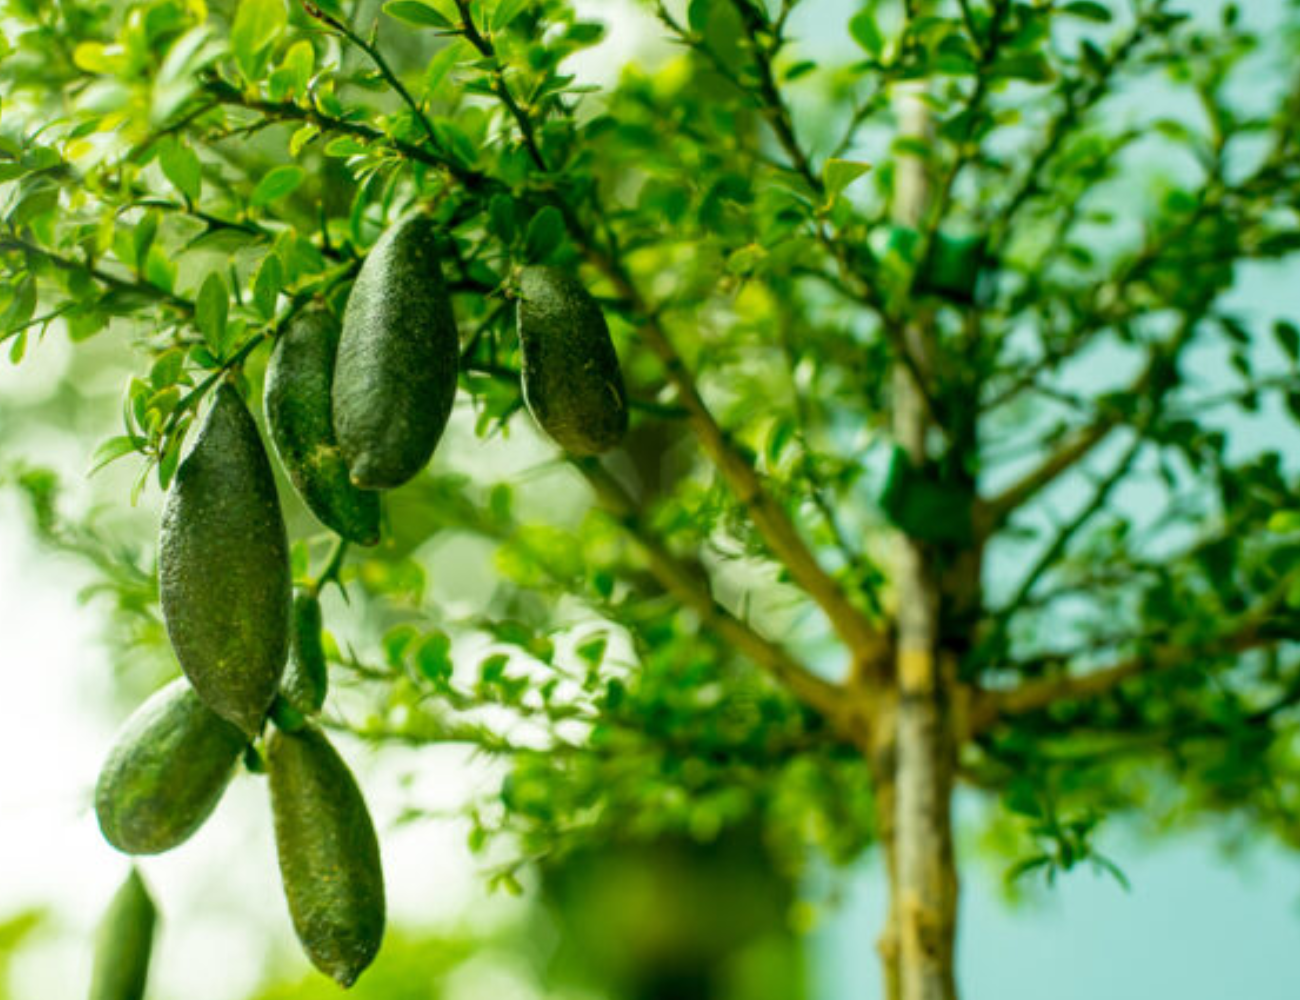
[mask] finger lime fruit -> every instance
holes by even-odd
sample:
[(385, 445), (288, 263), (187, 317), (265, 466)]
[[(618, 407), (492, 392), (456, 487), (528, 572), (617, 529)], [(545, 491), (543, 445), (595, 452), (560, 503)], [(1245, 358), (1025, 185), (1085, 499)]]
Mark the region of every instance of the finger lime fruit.
[(281, 685), (281, 695), (302, 715), (313, 715), (319, 713), (326, 698), (328, 687), (328, 670), (322, 643), (322, 616), (319, 601), (312, 593), (299, 592), (294, 599), (289, 663)]
[(438, 228), (427, 218), (413, 215), (385, 232), (367, 256), (348, 299), (334, 375), (332, 396), (334, 428), (354, 484), (366, 489), (388, 489), (408, 481), (427, 464), (443, 432), (452, 409), (459, 367), (459, 339), (437, 249)]
[(345, 987), (350, 986), (378, 953), (384, 932), (385, 896), (377, 839), (366, 805), (350, 771), (319, 729), (309, 724), (291, 734), (274, 729), (268, 740), (267, 765), (278, 855), (283, 885), (296, 933), (306, 953), (315, 966)]
[(362, 545), (374, 545), (380, 538), (380, 507), (378, 494), (354, 487), (333, 430), (331, 391), (340, 332), (334, 317), (324, 308), (312, 308), (296, 317), (279, 338), (267, 367), (264, 400), (268, 428), (285, 470), (304, 503), (320, 521), (342, 537)]
[(214, 810), (248, 741), (243, 731), (207, 708), (182, 677), (163, 688), (142, 705), (125, 723), (101, 770), (96, 787), (95, 808), (101, 831), (110, 844), (128, 854), (156, 854), (172, 849), (190, 837)]
[(288, 545), (273, 474), (254, 421), (234, 387), (223, 382), (190, 454), (180, 465), (163, 511), (159, 573), (161, 605), (169, 637), (182, 667), (202, 701), (252, 736), (259, 731), (271, 700), (276, 694), (288, 651), (291, 581)]
[(595, 455), (619, 444), (629, 426), (626, 393), (617, 355), (598, 304), (575, 277), (555, 267), (536, 266), (523, 269), (520, 276), (517, 324), (522, 360), (522, 382), (525, 401), (538, 425), (567, 452), (576, 455)]
[(144, 995), (157, 918), (155, 906), (138, 872), (133, 867), (129, 875), (112, 899), (101, 921), (97, 935), (90, 994), (90, 1000), (140, 1000)]

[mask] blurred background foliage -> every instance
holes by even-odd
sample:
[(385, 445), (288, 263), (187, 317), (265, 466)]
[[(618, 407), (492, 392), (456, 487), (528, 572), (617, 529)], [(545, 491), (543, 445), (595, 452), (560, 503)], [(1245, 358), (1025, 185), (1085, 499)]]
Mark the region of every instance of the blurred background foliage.
[[(95, 688), (116, 718), (176, 671), (157, 612), (153, 542), (158, 504), (211, 374), (234, 368), (257, 400), (267, 334), (313, 296), (338, 305), (365, 247), (400, 210), (418, 203), (446, 224), (467, 359), (456, 417), (431, 472), (389, 497), (383, 546), (353, 555), (325, 606), (335, 693), (328, 720), (351, 748), (421, 748), (437, 771), (472, 757), (487, 773), (457, 811), (489, 884), (531, 901), (501, 932), (427, 935), (398, 927), (357, 997), (442, 997), (466, 970), (496, 961), (547, 995), (736, 1000), (802, 996), (800, 880), (815, 857), (846, 865), (874, 842), (870, 774), (860, 755), (654, 578), (597, 470), (561, 461), (522, 417), (506, 288), (518, 261), (581, 259), (520, 144), (497, 142), (492, 70), (468, 46), (381, 13), (379, 3), (321, 4), (368, 40), (375, 24), (384, 57), (425, 108), (452, 173), (481, 171), (503, 189), (459, 191), (411, 151), (425, 129), (362, 51), (294, 5), (249, 0), (243, 28), (234, 3), (4, 0), (0, 64), (5, 344), (14, 363), (43, 354), (46, 387), (0, 397), (3, 481), (26, 499), (32, 529), (50, 549), (93, 567), (85, 598), (104, 615), (114, 677)], [(1294, 504), (1294, 473), (1297, 335), (1291, 319), (1269, 319), (1265, 335), (1214, 300), (1240, 277), (1225, 260), (1279, 261), (1294, 250), (1295, 201), (1275, 204), (1276, 187), (1236, 190), (1283, 114), (1249, 91), (1297, 53), (1294, 31), (1263, 40), (1232, 16), (1187, 25), (1157, 4), (1074, 4), (1071, 18), (1041, 22), (1025, 3), (972, 179), (956, 189), (955, 239), (996, 227), (1004, 204), (981, 196), (1025, 166), (1020, 149), (1065, 92), (1087, 124), (1065, 136), (1022, 226), (1004, 233), (997, 288), (979, 291), (1005, 336), (967, 372), (1001, 407), (971, 464), (995, 483), (1099, 408), (1155, 447), (1144, 465), (1118, 448), (1121, 472), (1140, 467), (1136, 492), (1108, 508), (1109, 470), (1083, 479), (1102, 516), (1063, 545), (1044, 592), (1015, 594), (1013, 574), (991, 573), (993, 589), (1018, 613), (997, 622), (978, 668), (1034, 677), (1076, 650), (1105, 655), (1172, 624), (1186, 642), (1269, 586), (1298, 553), (1294, 523), (1258, 528)], [(880, 564), (887, 533), (889, 344), (838, 281), (813, 228), (827, 222), (872, 251), (884, 289), (908, 268), (908, 247), (883, 225), (895, 156), (882, 55), (899, 19), (892, 3), (851, 6), (850, 50), (781, 58), (803, 140), (850, 165), (816, 206), (763, 139), (764, 108), (746, 100), (740, 26), (728, 4), (673, 5), (673, 20), (692, 41), (604, 70), (610, 90), (591, 98), (565, 68), (602, 41), (604, 29), (563, 2), (488, 4), (514, 82), (531, 86), (540, 148), (561, 198), (610, 197), (609, 238), (656, 300), (713, 410), (843, 583), (874, 613), (889, 600)], [(1299, 838), (1293, 731), (1294, 664), (1281, 654), (1258, 657), (1235, 685), (1171, 675), (1150, 680), (1142, 695), (1060, 710), (991, 735), (970, 755), (968, 779), (999, 805), (982, 816), (980, 842), (1002, 870), (1058, 872), (1086, 861), (1110, 870), (1091, 838), (1107, 814), (1141, 811), (1155, 829), (1241, 811), (1290, 843)], [(642, 417), (605, 476), (636, 499), (640, 520), (735, 614), (828, 674), (842, 666), (825, 622), (765, 554), (740, 505), (699, 459), (656, 357), (631, 346), (635, 307), (609, 277), (595, 277)], [(1181, 317), (1216, 327), (1201, 386), (1169, 378), (1167, 411), (1111, 386)], [(971, 76), (955, 4), (918, 40), (937, 75), (945, 143), (964, 150), (958, 105)], [(323, 562), (329, 541), (281, 481), (300, 580)], [(1006, 532), (997, 567), (1022, 566), (1072, 521), (1047, 515)], [(413, 789), (393, 815), (400, 826), (445, 822)], [(12, 917), (0, 933), (6, 954), (41, 929), (37, 913)], [(1144, 120), (1124, 108), (1143, 87), (1177, 91)], [(317, 996), (317, 979), (281, 983), (273, 972), (265, 999)], [(938, 297), (975, 295), (965, 279), (934, 278)], [(962, 310), (940, 311), (945, 336), (960, 343)], [(1226, 185), (1213, 213), (1200, 197), (1205, 176)], [(1084, 114), (1114, 93), (1113, 116)], [(858, 160), (877, 164), (849, 193)], [(1196, 417), (1228, 407), (1222, 428)]]

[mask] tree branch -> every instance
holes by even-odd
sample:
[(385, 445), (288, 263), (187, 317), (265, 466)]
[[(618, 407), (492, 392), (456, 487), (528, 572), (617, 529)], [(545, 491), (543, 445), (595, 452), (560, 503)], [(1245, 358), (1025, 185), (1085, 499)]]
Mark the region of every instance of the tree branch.
[[(572, 207), (562, 200), (553, 199), (568, 228), (591, 262), (609, 278), (616, 290), (641, 319), (639, 333), (664, 366), (696, 437), (753, 521), (772, 552), (815, 603), (821, 607), (856, 662), (877, 659), (889, 640), (851, 600), (835, 579), (826, 572), (787, 515), (764, 488), (755, 469), (731, 441), (707, 407), (691, 375), (660, 322), (659, 316), (636, 287), (623, 261), (602, 249)], [(448, 163), (419, 147), (400, 143), (372, 128), (322, 116), (314, 110), (247, 98), (229, 85), (216, 80), (207, 89), (214, 96), (270, 114), (305, 120), (363, 137), (388, 141), (398, 149), (482, 186), (491, 179)], [(495, 47), (475, 29), (469, 39), (483, 55), (495, 58)], [(519, 106), (506, 104), (524, 129)], [(547, 167), (539, 152), (533, 161), (542, 171)]]
[(1287, 575), (1258, 606), (1240, 617), (1237, 627), (1210, 641), (1199, 641), (1195, 644), (1169, 643), (1133, 656), (1110, 667), (1079, 675), (1069, 675), (1026, 682), (1015, 688), (999, 692), (982, 692), (973, 699), (969, 719), (970, 735), (975, 735), (992, 727), (1004, 719), (1045, 709), (1058, 702), (1084, 700), (1109, 693), (1130, 679), (1179, 668), (1195, 661), (1197, 657), (1233, 655), (1278, 643), (1287, 638), (1269, 626), (1291, 583), (1294, 573)]
[(775, 557), (783, 563), (791, 576), (824, 612), (856, 661), (876, 659), (887, 640), (861, 609), (854, 605), (838, 582), (825, 571), (782, 507), (768, 494), (754, 468), (736, 447), (708, 409), (691, 374), (659, 320), (657, 312), (648, 305), (620, 262), (596, 252), (594, 262), (607, 274), (621, 296), (627, 299), (642, 318), (639, 330), (643, 340), (659, 358), (686, 414), (686, 418), (702, 447), (749, 515)]
[(646, 558), (653, 573), (667, 591), (695, 610), (719, 635), (786, 687), (801, 701), (828, 719), (847, 738), (859, 742), (865, 737), (861, 729), (853, 724), (842, 688), (812, 673), (777, 644), (759, 634), (716, 601), (707, 582), (708, 576), (701, 566), (675, 556), (645, 524), (636, 508), (635, 500), (596, 459), (575, 459), (571, 462), (592, 487), (601, 506), (619, 522)]
[[(776, 82), (772, 66), (773, 55), (784, 42), (776, 26), (769, 26), (758, 9), (744, 0), (731, 0), (744, 27), (758, 83), (756, 92), (734, 76), (714, 48), (694, 38), (660, 6), (661, 18), (685, 44), (703, 53), (721, 74), (743, 93), (752, 96), (790, 162), (786, 170), (803, 180), (819, 204), (825, 201), (825, 184), (798, 140), (789, 108)], [(928, 410), (944, 432), (941, 410), (928, 373), (919, 362), (909, 342), (906, 326), (888, 307), (879, 283), (863, 271), (863, 258), (853, 242), (836, 239), (819, 220), (813, 226), (815, 237), (836, 263), (844, 279), (852, 284), (854, 298), (874, 311), (880, 318), (884, 333), (902, 364), (908, 369)], [(765, 47), (760, 36), (765, 27), (772, 32), (773, 42)]]
[(1090, 454), (1120, 422), (1119, 414), (1108, 411), (1090, 425), (1075, 432), (1068, 440), (1033, 469), (997, 496), (979, 505), (978, 526), (982, 535), (988, 536), (1004, 524), (1011, 514)]
[(520, 105), (509, 88), (503, 68), (498, 58), (494, 44), (481, 33), (474, 23), (468, 0), (454, 0), (461, 17), (461, 32), (469, 43), (482, 55), (492, 63), (493, 81), (495, 92), (519, 128), (526, 149), (535, 167), (543, 173), (549, 173), (549, 167), (539, 145), (532, 120)]
[(1005, 692), (986, 693), (974, 700), (970, 715), (970, 735), (978, 734), (1008, 717), (1026, 714), (1045, 709), (1058, 702), (1082, 700), (1106, 694), (1133, 678), (1186, 666), (1198, 656), (1236, 654), (1282, 641), (1281, 637), (1264, 633), (1256, 622), (1212, 644), (1199, 646), (1169, 645), (1133, 657), (1108, 668), (1087, 673), (1025, 683), (1019, 687)]
[[(1013, 513), (1089, 455), (1111, 432), (1125, 421), (1125, 415), (1117, 408), (1111, 407), (1102, 411), (1091, 424), (1079, 429), (1063, 444), (1017, 481), (993, 498), (976, 504), (976, 530), (979, 537), (988, 537), (1004, 524)], [(1204, 303), (1200, 309), (1186, 315), (1178, 330), (1169, 341), (1153, 346), (1147, 363), (1138, 377), (1122, 394), (1128, 397), (1138, 397), (1155, 387), (1162, 396), (1169, 386), (1154, 383), (1173, 366), (1181, 349), (1188, 343), (1208, 303)]]
[(154, 285), (143, 282), (124, 279), (102, 269), (92, 263), (74, 260), (15, 236), (0, 237), (0, 252), (17, 251), (39, 257), (60, 270), (81, 272), (115, 290), (140, 294), (172, 306), (187, 315), (192, 314), (194, 307), (190, 301)]
[(433, 148), (442, 152), (442, 144), (427, 116), (394, 72), (376, 45), (369, 43), (344, 22), (328, 13), (309, 0), (304, 0), (303, 6), (307, 13), (341, 34), (358, 47), (369, 57), (385, 80), (401, 98), (421, 125)]
[(1043, 575), (1064, 553), (1073, 537), (1100, 511), (1115, 488), (1128, 474), (1139, 453), (1147, 441), (1139, 434), (1114, 468), (1097, 487), (1092, 500), (1073, 518), (1059, 530), (1056, 536), (1026, 576), (1007, 605), (997, 613), (998, 622), (1003, 623), (1022, 607)]
[(315, 109), (290, 102), (277, 102), (250, 96), (223, 80), (208, 76), (202, 83), (204, 90), (221, 104), (241, 107), (258, 112), (270, 119), (278, 121), (299, 121), (316, 125), (321, 130), (354, 136), (367, 142), (384, 142), (405, 157), (436, 168), (455, 178), (472, 191), (480, 191), (488, 187), (499, 186), (492, 178), (460, 163), (453, 158), (393, 137), (377, 128), (323, 114)]

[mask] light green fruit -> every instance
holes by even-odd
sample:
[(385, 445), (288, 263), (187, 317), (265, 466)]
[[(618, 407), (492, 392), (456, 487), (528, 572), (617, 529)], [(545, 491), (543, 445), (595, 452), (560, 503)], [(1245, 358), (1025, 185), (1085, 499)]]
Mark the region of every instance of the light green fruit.
[(516, 319), (522, 357), (522, 382), (524, 398), (536, 422), (565, 451), (578, 456), (598, 454), (616, 446), (627, 432), (628, 416), (626, 393), (618, 360), (605, 320), (597, 303), (575, 277), (554, 267), (534, 266), (522, 270)]
[(320, 730), (309, 724), (291, 733), (273, 730), (268, 740), (267, 764), (278, 855), (284, 890), (297, 936), (313, 965), (345, 987), (350, 986), (375, 957), (381, 945), (385, 922), (385, 894), (377, 839), (366, 805), (351, 773)]
[(138, 872), (134, 868), (113, 898), (101, 921), (97, 936), (91, 986), (89, 1000), (140, 1000), (144, 996), (157, 918), (155, 906)]
[(268, 428), (286, 472), (305, 504), (321, 522), (344, 538), (362, 545), (374, 545), (380, 538), (380, 506), (377, 494), (359, 489), (349, 479), (348, 468), (334, 435), (331, 396), (336, 356), (340, 335), (338, 324), (325, 308), (312, 308), (295, 318), (278, 340), (267, 368), (264, 399)]
[(425, 467), (442, 435), (452, 409), (459, 369), (459, 340), (437, 250), (438, 230), (430, 220), (415, 215), (389, 229), (369, 252), (348, 298), (334, 376), (332, 400), (335, 432), (354, 484), (366, 489), (388, 489), (405, 483)]
[(290, 659), (281, 685), (281, 695), (302, 715), (313, 715), (319, 713), (327, 696), (328, 686), (328, 669), (322, 643), (323, 622), (319, 601), (314, 595), (301, 591), (294, 599)]
[(182, 677), (156, 693), (129, 718), (117, 738), (101, 770), (96, 787), (95, 808), (101, 831), (110, 844), (127, 854), (156, 854), (172, 849), (190, 837), (214, 810), (248, 741), (242, 730), (209, 710)]
[(278, 686), (288, 652), (291, 581), (288, 545), (273, 474), (254, 421), (234, 387), (223, 382), (192, 450), (179, 468), (163, 509), (159, 571), (160, 600), (170, 640), (182, 667), (202, 701), (253, 737), (259, 731)]

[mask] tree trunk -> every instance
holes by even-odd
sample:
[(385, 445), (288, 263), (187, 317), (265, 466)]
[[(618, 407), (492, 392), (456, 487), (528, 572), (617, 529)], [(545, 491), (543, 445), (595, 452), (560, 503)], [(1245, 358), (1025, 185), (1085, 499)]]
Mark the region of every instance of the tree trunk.
[(871, 764), (874, 784), (877, 821), (877, 835), (880, 842), (887, 876), (889, 903), (885, 926), (877, 945), (884, 981), (884, 1000), (901, 1000), (901, 986), (899, 972), (899, 938), (897, 912), (897, 858), (895, 828), (896, 796), (895, 774), (896, 764), (896, 746), (893, 711), (877, 712), (872, 728)]
[[(890, 925), (896, 948), (895, 969), (886, 971), (886, 994), (899, 1000), (955, 1000), (954, 952), (957, 888), (950, 814), (955, 755), (947, 698), (956, 665), (941, 655), (941, 589), (933, 550), (914, 538), (899, 536), (896, 564), (897, 640), (894, 756), (892, 843)], [(894, 376), (894, 434), (917, 468), (926, 465), (930, 418), (922, 392), (906, 365), (899, 363)], [(929, 195), (924, 165), (913, 157), (900, 158), (894, 193), (894, 218), (901, 226), (921, 227)], [(929, 131), (926, 109), (915, 90), (902, 92), (898, 103), (901, 133), (925, 138)], [(922, 372), (926, 371), (931, 333), (923, 317), (908, 325), (907, 345)]]

